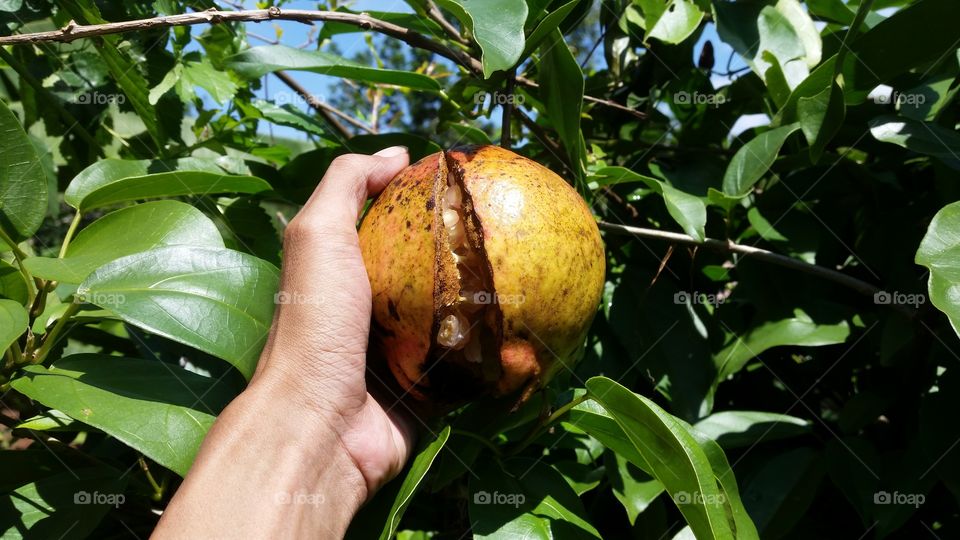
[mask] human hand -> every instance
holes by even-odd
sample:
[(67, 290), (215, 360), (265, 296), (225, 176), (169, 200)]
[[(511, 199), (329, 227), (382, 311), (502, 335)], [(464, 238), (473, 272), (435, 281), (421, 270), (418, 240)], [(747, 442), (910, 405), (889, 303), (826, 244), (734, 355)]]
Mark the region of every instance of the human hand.
[(385, 408), (369, 394), (366, 384), (366, 356), (371, 313), (371, 292), (359, 245), (356, 224), (365, 199), (381, 190), (410, 161), (405, 147), (391, 147), (371, 156), (351, 154), (334, 159), (314, 194), (285, 230), (283, 267), (278, 304), (269, 336), (256, 372), (247, 389), (220, 415), (204, 442), (191, 471), (167, 509), (155, 533), (157, 537), (216, 537), (337, 536), (342, 535), (359, 506), (403, 468), (413, 445), (413, 431), (390, 406)]

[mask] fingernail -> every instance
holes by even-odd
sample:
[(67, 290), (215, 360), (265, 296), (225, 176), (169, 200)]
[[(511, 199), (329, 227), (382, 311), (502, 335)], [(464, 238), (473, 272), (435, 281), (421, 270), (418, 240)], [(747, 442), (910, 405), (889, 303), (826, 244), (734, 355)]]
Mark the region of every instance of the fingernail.
[(375, 153), (374, 155), (380, 157), (394, 157), (408, 152), (408, 148), (405, 146), (399, 145), (401, 146), (394, 146), (383, 149)]

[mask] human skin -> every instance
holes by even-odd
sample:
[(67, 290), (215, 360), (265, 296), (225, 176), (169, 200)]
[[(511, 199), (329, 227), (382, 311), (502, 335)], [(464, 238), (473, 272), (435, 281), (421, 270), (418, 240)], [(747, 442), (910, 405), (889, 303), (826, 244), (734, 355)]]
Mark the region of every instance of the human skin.
[(371, 292), (358, 242), (356, 224), (365, 199), (379, 192), (410, 161), (405, 147), (391, 147), (370, 156), (351, 154), (334, 159), (314, 194), (285, 230), (281, 290), (291, 302), (278, 305), (268, 339), (252, 382), (219, 416), (203, 443), (188, 475), (168, 506), (154, 533), (153, 538), (341, 538), (358, 508), (404, 467), (413, 443), (413, 430), (391, 401), (382, 403), (372, 397), (365, 382), (367, 345), (371, 311)]

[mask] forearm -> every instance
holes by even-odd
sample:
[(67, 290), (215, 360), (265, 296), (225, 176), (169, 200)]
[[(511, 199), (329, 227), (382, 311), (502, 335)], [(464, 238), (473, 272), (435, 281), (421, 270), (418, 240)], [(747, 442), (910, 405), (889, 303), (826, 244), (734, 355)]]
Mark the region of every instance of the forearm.
[(187, 478), (165, 512), (155, 532), (155, 538), (230, 538), (309, 537), (340, 538), (354, 513), (366, 497), (366, 486), (362, 476), (340, 443), (337, 434), (311, 412), (305, 412), (284, 399), (283, 392), (253, 385), (233, 402), (220, 416), (208, 435)]

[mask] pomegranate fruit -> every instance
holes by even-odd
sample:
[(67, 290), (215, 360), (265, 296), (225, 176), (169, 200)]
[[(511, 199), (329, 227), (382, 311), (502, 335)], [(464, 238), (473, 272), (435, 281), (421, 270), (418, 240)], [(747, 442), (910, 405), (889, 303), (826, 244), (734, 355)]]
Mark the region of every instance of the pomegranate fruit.
[(399, 173), (371, 206), (359, 229), (360, 243), (373, 294), (373, 329), (370, 344), (384, 357), (399, 384), (417, 400), (447, 404), (460, 403), (486, 395), (501, 396), (516, 395), (518, 406), (565, 365), (570, 368), (582, 351), (585, 336), (599, 303), (605, 272), (604, 252), (597, 224), (580, 195), (559, 176), (539, 164), (497, 146), (459, 147), (426, 157)]

